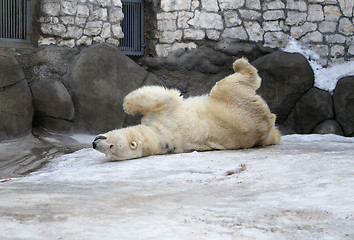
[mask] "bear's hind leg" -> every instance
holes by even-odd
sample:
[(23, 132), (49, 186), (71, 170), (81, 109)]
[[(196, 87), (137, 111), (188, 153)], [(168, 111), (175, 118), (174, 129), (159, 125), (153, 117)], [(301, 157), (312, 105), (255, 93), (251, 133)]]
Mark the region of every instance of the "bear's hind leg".
[(265, 146), (272, 145), (276, 145), (280, 143), (281, 135), (278, 130), (277, 127), (273, 126), (270, 131), (268, 135), (263, 139), (262, 140), (258, 145)]
[(148, 87), (143, 87), (136, 90), (130, 93), (124, 98), (123, 107), (125, 112), (129, 114), (134, 115), (139, 112), (146, 116), (146, 115), (156, 113), (167, 109), (172, 106), (176, 106), (176, 104), (182, 103), (182, 99), (178, 90), (167, 89), (163, 87), (155, 86), (146, 86)]
[(268, 124), (269, 124), (268, 126), (270, 130), (268, 132), (261, 140), (258, 145), (264, 146), (271, 145), (275, 145), (280, 143), (281, 135), (278, 129), (275, 125), (276, 116), (275, 114), (271, 114)]

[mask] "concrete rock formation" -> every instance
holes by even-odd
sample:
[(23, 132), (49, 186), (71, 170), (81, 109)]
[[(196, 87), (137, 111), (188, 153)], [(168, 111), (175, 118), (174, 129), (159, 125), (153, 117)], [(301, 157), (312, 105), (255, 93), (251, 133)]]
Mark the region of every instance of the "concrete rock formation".
[(316, 88), (312, 88), (307, 92), (306, 92), (296, 104), (292, 111), (284, 123), (287, 126), (293, 129), (298, 133), (305, 134), (311, 133), (314, 128), (319, 124), (329, 119), (334, 119), (334, 115), (333, 104), (332, 96), (327, 92)]
[(258, 92), (267, 102), (272, 112), (274, 112), (277, 116), (277, 123), (282, 123), (286, 118), (302, 95), (312, 87), (314, 83), (314, 76), (313, 71), (306, 58), (300, 54), (296, 53), (288, 53), (280, 51), (277, 51), (259, 58), (252, 63), (258, 70), (259, 74), (262, 79), (262, 84)]
[(73, 49), (65, 47), (47, 46), (45, 47), (35, 48), (31, 50), (24, 51), (14, 55), (22, 67), (25, 75), (28, 82), (43, 81), (62, 81), (62, 76), (66, 73), (68, 68), (72, 61), (80, 52), (78, 49)]
[(334, 107), (337, 120), (342, 127), (344, 132), (345, 136), (354, 136), (354, 76), (351, 76), (342, 78), (338, 81), (333, 97), (334, 99)]
[(0, 140), (16, 138), (21, 137), (29, 133), (32, 127), (33, 108), (32, 101), (32, 96), (29, 87), (22, 70), (15, 58), (11, 55), (0, 53), (0, 125)]
[(217, 43), (213, 42), (206, 42), (206, 45), (197, 50), (189, 51), (182, 49), (177, 50), (173, 52), (166, 58), (153, 58), (147, 57), (142, 60), (142, 64), (148, 68), (153, 73), (162, 79), (163, 79), (165, 85), (171, 88), (176, 88), (180, 90), (185, 97), (199, 95), (208, 93), (215, 83), (233, 72), (230, 62), (232, 62), (237, 58), (246, 57), (250, 62), (258, 58), (275, 51), (257, 44), (243, 43), (231, 40), (225, 40)]
[(122, 127), (125, 121), (126, 115), (122, 109), (123, 98), (131, 91), (141, 86), (145, 83), (151, 84), (159, 82), (153, 76), (111, 45), (105, 44), (100, 44), (91, 47), (82, 51), (70, 68), (68, 73), (65, 77), (65, 83), (72, 97), (75, 109), (75, 116), (74, 123), (75, 129), (93, 132), (102, 132)]
[(179, 89), (185, 97), (206, 94), (215, 83), (232, 72), (228, 64), (235, 59), (243, 56), (247, 57), (258, 70), (263, 79), (261, 87), (258, 91), (277, 115), (277, 121), (284, 133), (332, 133), (348, 136), (354, 136), (353, 97), (353, 76), (344, 77), (339, 81), (332, 97), (329, 93), (313, 88), (313, 73), (307, 61), (302, 55), (273, 50), (259, 44), (241, 43), (230, 40), (214, 43), (206, 41), (204, 47), (194, 51), (177, 50), (165, 58), (146, 57), (138, 60), (139, 65), (121, 53), (114, 45), (98, 44), (88, 48), (74, 49), (52, 46), (21, 50), (0, 51), (0, 140), (18, 138), (30, 132), (33, 126), (39, 126), (51, 131), (75, 131), (96, 133), (137, 124), (142, 116), (126, 116), (122, 108), (122, 100), (130, 91), (145, 85), (159, 85)]
[(72, 123), (74, 116), (74, 108), (72, 100), (70, 95), (68, 91), (61, 81), (38, 81), (30, 84), (31, 92), (32, 90), (34, 109), (35, 107), (35, 118), (36, 124), (49, 130), (56, 131), (68, 131), (72, 129)]
[(337, 121), (335, 120), (327, 120), (323, 122), (316, 126), (312, 132), (312, 133), (317, 134), (334, 134), (343, 136), (344, 135), (341, 127)]

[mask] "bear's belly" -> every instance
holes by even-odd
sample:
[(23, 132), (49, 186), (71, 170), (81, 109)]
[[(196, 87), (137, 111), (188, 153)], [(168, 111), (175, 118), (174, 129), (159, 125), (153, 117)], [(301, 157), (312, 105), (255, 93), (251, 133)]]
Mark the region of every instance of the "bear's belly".
[(199, 151), (214, 150), (230, 150), (244, 148), (249, 148), (255, 146), (265, 133), (260, 132), (257, 127), (253, 128), (236, 128), (233, 126), (229, 125), (224, 122), (224, 124), (220, 124), (220, 122), (210, 121), (202, 121), (193, 129), (188, 129), (188, 137), (180, 140), (184, 150), (185, 151), (191, 151), (195, 150)]
[[(228, 150), (253, 147), (262, 135), (259, 131), (259, 125), (255, 126), (252, 119), (245, 120), (243, 115), (234, 114), (225, 106), (221, 106), (213, 107), (214, 112), (209, 108), (214, 104), (209, 102), (207, 106), (200, 104), (198, 108), (191, 108), (190, 104), (172, 114), (163, 116), (157, 121), (159, 124), (154, 125), (160, 138), (160, 149), (165, 153), (177, 153), (195, 151), (220, 150)], [(217, 107), (221, 108), (216, 111)]]

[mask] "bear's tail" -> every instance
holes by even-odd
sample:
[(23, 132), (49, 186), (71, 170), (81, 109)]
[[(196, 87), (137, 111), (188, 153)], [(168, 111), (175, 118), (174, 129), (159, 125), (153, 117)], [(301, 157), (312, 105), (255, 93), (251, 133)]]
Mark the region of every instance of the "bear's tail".
[(239, 58), (241, 59), (237, 59), (233, 64), (233, 68), (235, 71), (236, 72), (240, 73), (246, 77), (251, 84), (254, 90), (256, 90), (260, 87), (261, 83), (261, 79), (258, 74), (258, 72), (256, 68), (250, 64), (246, 58)]

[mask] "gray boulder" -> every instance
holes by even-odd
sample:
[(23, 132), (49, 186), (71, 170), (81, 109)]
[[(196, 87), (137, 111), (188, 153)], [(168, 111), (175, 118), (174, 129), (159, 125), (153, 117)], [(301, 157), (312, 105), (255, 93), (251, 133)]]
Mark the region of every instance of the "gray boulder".
[(21, 68), (15, 58), (11, 55), (0, 53), (0, 125), (0, 140), (16, 138), (26, 135), (31, 131), (32, 127), (33, 112), (32, 97), (27, 81), (24, 79), (24, 75)]
[(313, 71), (307, 60), (303, 55), (296, 53), (290, 53), (279, 51), (277, 51), (259, 58), (251, 63), (257, 68), (262, 79), (262, 83), (258, 92), (268, 104), (272, 112), (276, 114), (278, 123), (282, 123), (286, 118), (300, 98), (314, 85), (314, 76)]
[(210, 48), (205, 47), (194, 51), (177, 50), (172, 53), (166, 58), (145, 58), (143, 64), (148, 66), (149, 70), (164, 80), (166, 86), (170, 88), (176, 88), (180, 90), (185, 97), (193, 95), (200, 95), (209, 92), (216, 82), (220, 80), (231, 73), (232, 73), (232, 63), (233, 61), (232, 56), (216, 51)]
[(126, 117), (122, 107), (124, 97), (133, 90), (143, 85), (146, 80), (148, 84), (157, 84), (158, 79), (153, 77), (146, 71), (112, 45), (104, 44), (98, 44), (82, 51), (78, 56), (65, 77), (65, 83), (72, 97), (75, 109), (74, 126), (76, 130), (87, 131), (94, 133), (103, 132), (122, 127), (125, 121)]
[(296, 134), (296, 132), (292, 129), (288, 127), (281, 124), (276, 124), (276, 126), (281, 134), (283, 136), (287, 135)]
[(315, 88), (311, 88), (296, 104), (292, 111), (289, 115), (284, 124), (294, 130), (298, 133), (305, 134), (311, 133), (314, 128), (320, 123), (328, 119), (333, 119), (334, 117), (333, 103), (332, 96), (328, 92)]
[(11, 86), (23, 80), (25, 77), (21, 68), (21, 67), (14, 57), (13, 55), (0, 52), (0, 88), (5, 88), (3, 87)]
[(314, 134), (334, 134), (343, 136), (343, 132), (340, 125), (339, 124), (336, 120), (326, 120), (315, 127), (315, 129), (311, 132)]
[(227, 40), (218, 42), (218, 43), (206, 41), (204, 43), (200, 42), (197, 50), (191, 50), (179, 49), (171, 53), (167, 58), (145, 57), (141, 60), (143, 64), (148, 67), (150, 71), (160, 77), (164, 82), (167, 87), (179, 89), (185, 97), (199, 95), (208, 93), (215, 83), (234, 72), (232, 65), (235, 59), (242, 57), (246, 57), (251, 61), (265, 55), (272, 51), (270, 48), (261, 47), (260, 45), (251, 43), (243, 43)]
[(17, 57), (18, 62), (20, 63), (22, 67), (27, 80), (29, 82), (37, 81), (42, 80), (46, 81), (51, 80), (57, 80), (61, 81), (69, 66), (75, 57), (75, 56), (79, 54), (79, 50), (65, 47), (50, 46), (41, 47), (32, 49), (27, 51), (20, 51), (20, 53)]
[(162, 86), (164, 85), (162, 81), (154, 74), (150, 72), (149, 71), (143, 83), (144, 86), (152, 86), (157, 85)]
[(337, 83), (333, 96), (334, 102), (334, 107), (336, 116), (336, 120), (338, 121), (342, 128), (345, 136), (354, 137), (354, 76), (350, 76), (346, 77), (340, 79)]
[(66, 131), (71, 130), (72, 126), (72, 122), (74, 117), (74, 108), (72, 100), (70, 95), (63, 83), (58, 81), (38, 81), (30, 83), (30, 87), (32, 92), (35, 112), (35, 120), (36, 124), (49, 130), (56, 131)]
[[(206, 44), (215, 50), (224, 53), (228, 55), (234, 56), (234, 58), (247, 57), (248, 61), (252, 61), (264, 55), (274, 52), (274, 49), (268, 47), (264, 47), (262, 44), (254, 43), (240, 42), (236, 40), (229, 39), (225, 39), (217, 42), (211, 41), (212, 42), (207, 42)], [(217, 62), (219, 62), (217, 58), (215, 58)], [(210, 56), (211, 60), (214, 57)]]

